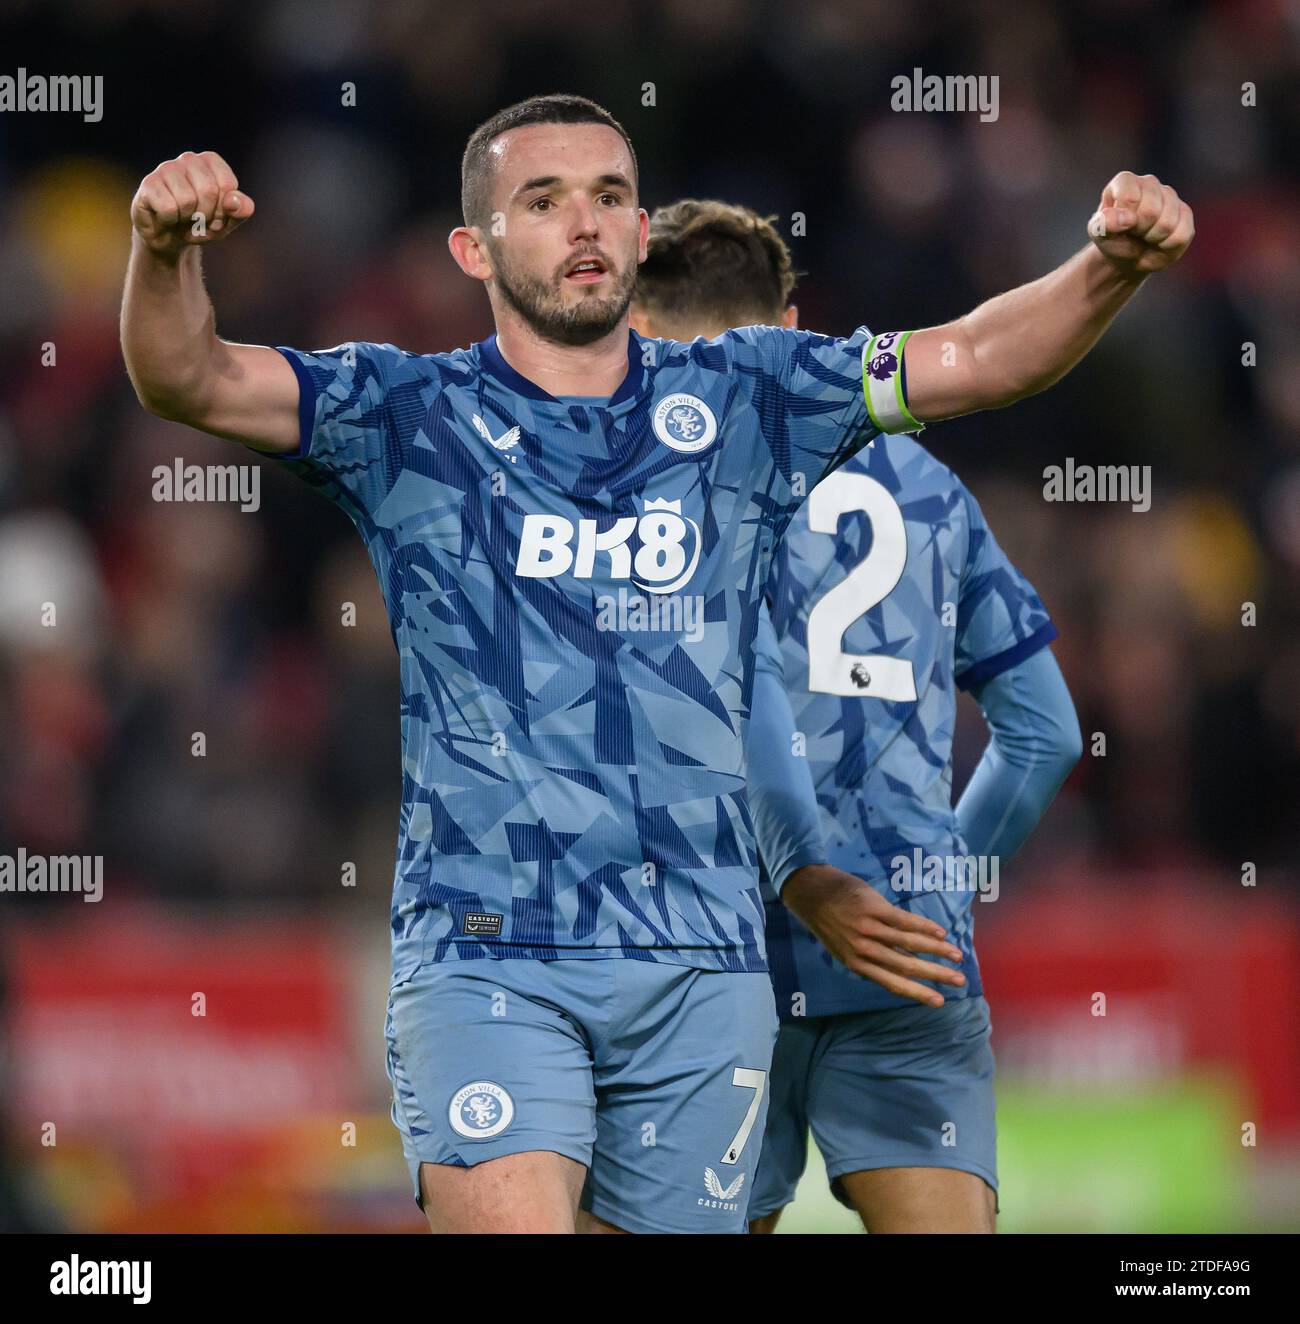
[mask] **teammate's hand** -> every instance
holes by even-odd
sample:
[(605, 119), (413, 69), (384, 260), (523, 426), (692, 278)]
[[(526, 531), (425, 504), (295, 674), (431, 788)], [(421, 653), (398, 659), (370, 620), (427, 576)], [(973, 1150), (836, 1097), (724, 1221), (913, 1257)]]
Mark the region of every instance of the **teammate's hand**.
[(960, 951), (944, 940), (945, 931), (939, 924), (894, 905), (860, 878), (828, 865), (809, 865), (793, 871), (781, 891), (781, 901), (801, 919), (834, 957), (855, 973), (875, 982), (889, 991), (931, 1006), (943, 1006), (942, 994), (915, 981), (924, 980), (960, 986), (967, 982), (960, 972), (907, 953), (926, 953), (960, 963)]
[(1138, 278), (1162, 269), (1179, 260), (1190, 244), (1195, 232), (1192, 210), (1170, 186), (1162, 184), (1153, 174), (1140, 176), (1122, 170), (1106, 186), (1102, 193), (1099, 208), (1088, 222), (1088, 233), (1099, 251), (1117, 269), (1128, 278)]
[(177, 255), (190, 245), (199, 245), (228, 236), (254, 213), (253, 199), (239, 191), (236, 176), (221, 156), (211, 151), (196, 153), (188, 151), (160, 165), (142, 180), (130, 206), (133, 227), (150, 250), (162, 255)]

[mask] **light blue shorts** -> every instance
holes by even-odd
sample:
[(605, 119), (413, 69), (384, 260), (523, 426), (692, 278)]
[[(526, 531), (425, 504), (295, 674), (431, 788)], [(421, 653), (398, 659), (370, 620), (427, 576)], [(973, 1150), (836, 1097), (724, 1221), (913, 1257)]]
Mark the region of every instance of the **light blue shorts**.
[(386, 1023), (393, 1120), (400, 1131), (417, 1204), (420, 1163), (470, 1166), (509, 1154), (543, 1150), (564, 1154), (589, 1168), (582, 1206), (617, 1227), (636, 1232), (741, 1233), (746, 1229), (746, 1211), (767, 1113), (767, 1082), (778, 1022), (768, 974), (727, 973), (624, 958), (480, 960), (426, 963), (391, 988)]
[(983, 996), (948, 1001), (941, 1009), (922, 1006), (782, 1021), (772, 1067), (772, 1097), (762, 1155), (748, 1214), (751, 1220), (769, 1215), (790, 1203), (805, 1166), (809, 1129), (824, 1159), (834, 1195), (851, 1208), (838, 1179), (850, 1172), (897, 1167), (942, 1167), (974, 1173), (997, 1191), (995, 1110), (989, 1012)]

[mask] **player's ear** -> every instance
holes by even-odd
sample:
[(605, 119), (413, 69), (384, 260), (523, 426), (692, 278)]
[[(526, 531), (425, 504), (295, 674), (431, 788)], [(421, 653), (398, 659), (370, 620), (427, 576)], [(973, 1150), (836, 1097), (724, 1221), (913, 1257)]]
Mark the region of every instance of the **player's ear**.
[(638, 208), (639, 220), (639, 230), (638, 265), (644, 262), (647, 256), (648, 233), (649, 227), (649, 217), (647, 211), (643, 208)]
[(486, 246), (482, 241), (480, 232), (477, 227), (459, 226), (449, 234), (448, 245), (452, 255), (457, 264), (466, 275), (479, 280), (490, 280), (494, 274)]
[(797, 329), (798, 323), (798, 312), (796, 304), (789, 304), (782, 315), (781, 322), (781, 326), (786, 329)]

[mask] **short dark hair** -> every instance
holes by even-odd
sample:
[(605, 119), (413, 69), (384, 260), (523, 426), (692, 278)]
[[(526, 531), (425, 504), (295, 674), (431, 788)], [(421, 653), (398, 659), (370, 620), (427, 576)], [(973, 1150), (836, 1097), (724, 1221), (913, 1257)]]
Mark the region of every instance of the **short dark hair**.
[(593, 123), (610, 127), (620, 134), (627, 146), (633, 165), (633, 183), (636, 184), (637, 160), (630, 138), (621, 124), (605, 109), (587, 98), (570, 94), (548, 94), (530, 98), (501, 110), (475, 129), (468, 140), (462, 160), (462, 208), (465, 225), (485, 226), (490, 216), (491, 159), (489, 153), (492, 142), (504, 132), (527, 125), (559, 123), (564, 124)]
[(715, 200), (686, 199), (657, 209), (651, 217), (646, 261), (640, 266), (634, 299), (652, 318), (667, 325), (706, 320), (709, 324), (731, 326), (779, 321), (797, 280), (787, 244), (775, 229), (776, 216), (763, 218), (747, 207)]

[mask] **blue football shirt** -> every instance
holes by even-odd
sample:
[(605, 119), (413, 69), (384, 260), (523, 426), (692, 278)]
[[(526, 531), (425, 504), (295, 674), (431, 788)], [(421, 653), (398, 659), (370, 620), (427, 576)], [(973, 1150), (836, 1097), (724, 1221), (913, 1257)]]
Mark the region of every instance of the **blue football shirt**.
[(611, 398), (555, 398), (510, 368), (492, 339), (465, 350), (424, 356), (365, 342), (314, 353), (282, 349), (300, 380), (301, 447), (283, 460), (347, 512), (362, 536), (380, 582), (400, 660), (403, 787), (391, 922), (395, 979), (427, 960), (623, 956), (734, 972), (766, 970), (755, 839), (746, 796), (743, 737), (748, 720), (758, 613), (776, 541), (808, 490), (876, 434), (863, 397), (864, 327), (845, 339), (755, 326), (688, 344), (629, 337), (627, 378)]
[[(1057, 633), (1038, 595), (998, 546), (973, 495), (952, 472), (910, 436), (882, 436), (821, 483), (794, 519), (776, 552), (759, 642), (760, 665), (782, 676), (800, 746), (786, 758), (756, 759), (750, 773), (761, 847), (767, 859), (802, 857), (795, 836), (820, 831), (826, 861), (870, 882), (892, 901), (941, 923), (963, 956), (964, 991), (941, 985), (945, 1000), (983, 992), (973, 946), (973, 900), (994, 862), (972, 862), (952, 805), (952, 750), (958, 690), (998, 675), (1048, 645)], [(916, 1005), (845, 969), (777, 898), (769, 881), (764, 883), (769, 958), (780, 1014), (824, 1015)], [(791, 775), (812, 776), (820, 825), (799, 824), (797, 808), (803, 794)], [(765, 748), (789, 750), (790, 736), (762, 731)], [(790, 762), (806, 756), (807, 772)], [(758, 708), (754, 728), (768, 716)]]

